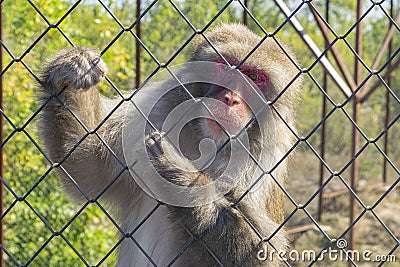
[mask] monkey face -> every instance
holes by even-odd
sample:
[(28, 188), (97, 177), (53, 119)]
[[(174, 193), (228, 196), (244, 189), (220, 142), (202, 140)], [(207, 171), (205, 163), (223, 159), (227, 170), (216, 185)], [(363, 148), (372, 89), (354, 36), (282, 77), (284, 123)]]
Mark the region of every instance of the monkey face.
[[(191, 56), (191, 61), (209, 61), (229, 66), (238, 66), (238, 70), (254, 82), (261, 91), (267, 100), (276, 103), (276, 109), (284, 114), (292, 113), (293, 107), (293, 102), (292, 100), (296, 98), (302, 83), (302, 78), (299, 76), (300, 68), (295, 64), (296, 58), (290, 48), (282, 44), (278, 40), (273, 37), (259, 36), (245, 27), (239, 25), (235, 25), (229, 29), (222, 27), (212, 31), (203, 33), (207, 38), (198, 38)], [(285, 116), (285, 120), (291, 120)]]
[(262, 71), (256, 68), (245, 65), (236, 68), (234, 64), (240, 61), (229, 59), (230, 66), (217, 60), (211, 65), (209, 72), (212, 76), (213, 84), (204, 84), (206, 83), (195, 84), (191, 91), (197, 98), (204, 97), (211, 98), (218, 101), (212, 101), (207, 104), (207, 112), (211, 113), (211, 118), (204, 118), (200, 120), (200, 127), (202, 136), (210, 137), (215, 140), (225, 141), (228, 137), (238, 135), (242, 131), (253, 126), (254, 116), (262, 107), (266, 105), (266, 101), (263, 90), (265, 91), (269, 82), (266, 74)]

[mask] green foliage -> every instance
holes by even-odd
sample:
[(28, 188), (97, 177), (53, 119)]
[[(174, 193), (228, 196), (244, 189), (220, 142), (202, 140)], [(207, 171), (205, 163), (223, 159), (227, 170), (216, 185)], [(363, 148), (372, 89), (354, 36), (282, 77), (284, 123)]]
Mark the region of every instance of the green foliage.
[[(111, 231), (110, 223), (99, 208), (92, 206), (75, 221), (64, 230), (78, 209), (62, 192), (60, 185), (54, 171), (47, 174), (51, 166), (38, 147), (31, 141), (38, 142), (36, 125), (37, 117), (33, 115), (39, 107), (35, 101), (38, 87), (34, 78), (21, 63), (14, 62), (3, 76), (4, 84), (4, 111), (11, 123), (5, 122), (4, 133), (6, 138), (11, 137), (4, 145), (4, 180), (8, 187), (5, 194), (5, 207), (9, 210), (4, 219), (5, 225), (5, 242), (4, 247), (15, 260), (6, 257), (7, 266), (28, 264), (33, 259), (32, 266), (75, 266), (84, 265), (72, 248), (73, 246), (88, 264), (95, 265), (106, 255), (115, 242), (115, 231)], [(5, 43), (17, 58), (46, 30), (45, 25), (36, 12), (25, 3), (19, 2), (5, 1), (2, 6), (5, 11), (4, 28)], [(27, 66), (35, 70), (42, 64), (49, 48), (60, 49), (60, 44), (66, 45), (66, 41), (58, 42), (47, 38), (39, 42), (34, 52), (23, 59)], [(41, 1), (38, 5), (49, 20), (55, 23), (65, 12), (69, 5), (63, 1)], [(26, 125), (23, 132), (17, 132), (16, 128), (22, 128), (31, 117), (33, 121)], [(7, 56), (3, 64), (10, 64)], [(105, 262), (112, 264), (112, 257)], [(54, 232), (60, 232), (62, 236), (56, 236)]]

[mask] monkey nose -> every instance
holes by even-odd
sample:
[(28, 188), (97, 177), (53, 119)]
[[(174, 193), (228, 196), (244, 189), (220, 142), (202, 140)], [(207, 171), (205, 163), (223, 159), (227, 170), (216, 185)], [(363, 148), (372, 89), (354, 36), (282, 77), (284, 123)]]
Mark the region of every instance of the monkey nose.
[(224, 97), (225, 103), (230, 107), (240, 104), (241, 100), (239, 95), (233, 92), (228, 92), (230, 93), (226, 93)]

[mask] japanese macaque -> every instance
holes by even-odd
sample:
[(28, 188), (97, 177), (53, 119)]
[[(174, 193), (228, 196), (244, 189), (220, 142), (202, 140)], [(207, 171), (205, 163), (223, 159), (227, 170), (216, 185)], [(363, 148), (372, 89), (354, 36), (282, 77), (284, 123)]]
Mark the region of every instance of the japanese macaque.
[[(78, 47), (63, 50), (43, 68), (40, 101), (46, 104), (41, 114), (40, 132), (48, 154), (58, 172), (67, 193), (77, 201), (103, 201), (111, 204), (109, 211), (120, 225), (125, 239), (118, 245), (118, 266), (279, 266), (283, 263), (273, 251), (286, 250), (288, 245), (287, 238), (280, 224), (283, 220), (283, 193), (279, 186), (283, 184), (286, 177), (287, 162), (284, 158), (292, 143), (295, 101), (301, 86), (300, 71), (289, 48), (280, 45), (272, 38), (262, 38), (240, 24), (223, 24), (198, 36), (194, 44), (189, 66), (178, 71), (175, 78), (139, 89), (124, 98), (109, 99), (101, 96), (94, 86), (106, 75), (107, 69), (99, 54), (90, 48)], [(203, 114), (185, 124), (179, 131), (179, 140), (175, 143), (168, 132), (161, 128), (170, 113), (186, 100), (201, 104)], [(175, 80), (192, 75), (190, 64), (197, 62), (211, 67), (201, 68), (216, 85), (203, 80), (182, 84)], [(213, 161), (203, 168), (195, 164), (196, 159), (204, 155), (202, 139), (213, 140), (215, 147)], [(155, 183), (149, 182), (155, 194), (146, 189), (146, 183), (155, 179), (156, 173), (167, 183), (177, 186), (178, 199), (171, 196), (174, 192), (155, 187)], [(229, 178), (216, 186), (201, 191), (203, 187), (217, 182), (227, 172)], [(193, 194), (185, 198), (180, 195), (188, 188), (194, 192), (203, 192), (206, 196)], [(160, 89), (175, 83), (173, 89), (160, 96)], [(248, 157), (230, 159), (232, 153), (239, 151)], [(153, 106), (148, 114), (138, 111), (137, 107)], [(127, 160), (127, 154), (132, 153), (134, 161)], [(125, 133), (126, 125), (134, 126)], [(228, 71), (237, 72), (234, 78)], [(236, 141), (236, 147), (229, 146)]]

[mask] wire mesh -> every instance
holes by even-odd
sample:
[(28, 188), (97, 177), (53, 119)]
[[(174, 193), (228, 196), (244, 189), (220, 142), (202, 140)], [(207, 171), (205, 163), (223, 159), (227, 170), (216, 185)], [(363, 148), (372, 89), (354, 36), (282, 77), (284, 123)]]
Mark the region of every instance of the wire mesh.
[[(399, 254), (398, 206), (400, 199), (398, 187), (400, 181), (399, 120), (400, 112), (399, 87), (399, 18), (398, 1), (358, 1), (360, 13), (357, 18), (355, 5), (327, 1), (325, 8), (313, 1), (300, 1), (265, 3), (258, 1), (232, 1), (198, 3), (194, 1), (144, 1), (140, 4), (130, 1), (29, 1), (18, 3), (7, 0), (1, 2), (4, 32), (1, 43), (3, 58), (3, 105), (0, 112), (4, 122), (4, 138), (1, 145), (5, 158), (2, 178), (4, 205), (1, 218), (4, 240), (0, 246), (7, 266), (108, 266), (117, 264), (118, 250), (128, 242), (151, 266), (176, 266), (185, 253), (198, 241), (217, 266), (224, 266), (224, 262), (202, 238), (207, 232), (196, 233), (181, 223), (188, 238), (172, 257), (161, 265), (159, 253), (149, 250), (143, 242), (143, 229), (168, 205), (158, 200), (149, 205), (147, 212), (136, 215), (138, 224), (122, 225), (122, 219), (104, 199), (126, 180), (127, 174), (133, 170), (136, 177), (142, 177), (135, 164), (127, 165), (123, 155), (112, 148), (114, 144), (103, 131), (106, 124), (140, 93), (160, 71), (166, 70), (178, 80), (172, 66), (187, 61), (193, 43), (201, 37), (221, 59), (224, 55), (207, 36), (207, 32), (222, 22), (244, 20), (249, 27), (263, 37), (237, 66), (242, 66), (265, 40), (273, 40), (299, 71), (274, 97), (265, 103), (293, 138), (291, 145), (270, 169), (264, 169), (255, 156), (241, 144), (250, 158), (260, 170), (260, 176), (221, 213), (229, 215), (233, 210), (243, 217), (251, 234), (258, 236), (260, 242), (253, 244), (252, 252), (262, 252), (262, 246), (267, 243), (277, 252), (270, 240), (286, 228), (291, 242), (288, 255), (278, 261), (287, 266), (317, 265), (323, 262), (324, 266), (361, 265), (394, 266)], [(40, 103), (36, 103), (41, 65), (61, 48), (72, 46), (90, 46), (100, 51), (101, 58), (108, 63), (109, 73), (98, 86), (103, 95), (114, 98), (113, 105), (96, 125), (90, 126), (74, 107), (65, 102), (61, 96), (67, 87)], [(64, 107), (82, 133), (59, 161), (53, 161), (38, 138), (38, 118), (53, 101)], [(276, 185), (285, 200), (285, 219), (265, 238), (259, 227), (240, 208), (240, 204), (260, 181), (268, 179)], [(77, 153), (89, 153), (81, 168), (93, 159), (85, 145), (90, 140), (95, 140), (115, 168), (94, 195), (76, 179), (76, 172), (67, 165)], [(279, 108), (279, 102), (290, 92), (290, 88), (300, 77), (305, 80), (301, 101), (296, 102), (297, 127), (293, 127)], [(58, 178), (61, 174), (72, 183), (81, 197), (77, 205), (64, 196)], [(284, 184), (279, 177), (279, 167), (289, 163), (289, 175)], [(140, 69), (132, 62), (136, 55), (134, 43), (141, 49)], [(299, 63), (287, 52), (286, 43), (292, 46), (299, 58)], [(357, 65), (359, 75), (352, 75), (349, 64)], [(152, 123), (144, 111), (138, 110), (143, 120)], [(250, 252), (239, 265), (247, 266)], [(143, 8), (133, 16), (135, 3)], [(380, 180), (382, 163), (384, 167), (384, 184)], [(336, 258), (325, 257), (334, 250)], [(381, 46), (387, 58), (378, 54)], [(356, 48), (362, 37), (365, 45)], [(321, 10), (333, 16), (328, 20)], [(324, 73), (330, 82), (322, 83)], [(137, 77), (144, 77), (138, 88)], [(322, 134), (326, 143), (317, 141)], [(129, 184), (137, 183), (132, 176)], [(129, 264), (135, 267), (135, 258)], [(363, 33), (355, 34), (362, 27)], [(134, 203), (123, 206), (132, 208)], [(167, 219), (159, 224), (168, 224)], [(345, 15), (341, 18), (341, 7)], [(323, 99), (325, 108), (320, 107)]]

